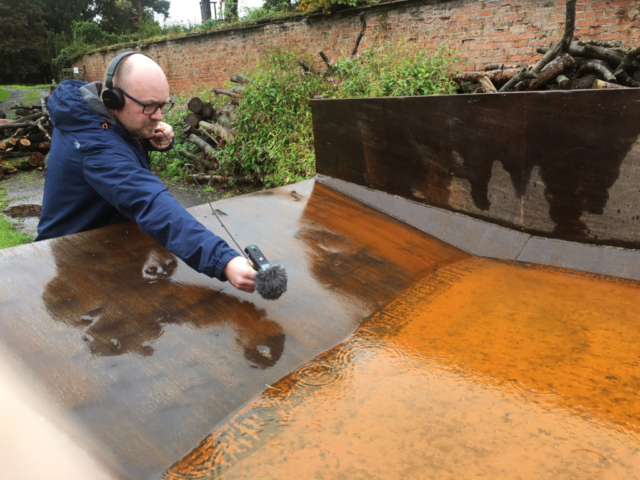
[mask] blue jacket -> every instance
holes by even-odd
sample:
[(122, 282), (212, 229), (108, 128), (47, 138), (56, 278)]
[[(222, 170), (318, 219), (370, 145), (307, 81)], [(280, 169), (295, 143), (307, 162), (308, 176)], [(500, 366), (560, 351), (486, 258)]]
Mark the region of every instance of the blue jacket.
[(227, 263), (239, 254), (202, 225), (177, 202), (150, 168), (147, 153), (150, 146), (147, 141), (132, 138), (121, 125), (116, 122), (99, 98), (100, 84), (96, 82), (89, 84), (75, 80), (61, 82), (48, 101), (49, 114), (54, 128), (45, 183), (43, 203), (36, 241), (53, 238), (106, 226), (129, 220), (135, 221), (141, 229), (195, 270), (222, 280), (227, 280), (222, 273)]

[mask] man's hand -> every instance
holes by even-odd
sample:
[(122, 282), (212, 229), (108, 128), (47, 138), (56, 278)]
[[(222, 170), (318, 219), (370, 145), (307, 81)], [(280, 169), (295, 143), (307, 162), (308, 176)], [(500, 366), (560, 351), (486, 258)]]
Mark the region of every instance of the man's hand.
[(149, 139), (149, 143), (157, 150), (163, 150), (169, 148), (174, 137), (173, 129), (168, 123), (160, 122), (155, 130), (156, 133)]
[(236, 289), (250, 293), (254, 293), (256, 271), (254, 270), (251, 262), (245, 258), (241, 257), (235, 257), (227, 263), (223, 273), (229, 281)]

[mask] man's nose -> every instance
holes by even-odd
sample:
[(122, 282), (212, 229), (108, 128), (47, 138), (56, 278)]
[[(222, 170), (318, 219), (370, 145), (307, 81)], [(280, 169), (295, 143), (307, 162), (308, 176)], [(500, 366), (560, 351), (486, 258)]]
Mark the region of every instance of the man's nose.
[(154, 120), (158, 120), (158, 121), (162, 120), (163, 116), (161, 107), (160, 109), (159, 107), (150, 117)]

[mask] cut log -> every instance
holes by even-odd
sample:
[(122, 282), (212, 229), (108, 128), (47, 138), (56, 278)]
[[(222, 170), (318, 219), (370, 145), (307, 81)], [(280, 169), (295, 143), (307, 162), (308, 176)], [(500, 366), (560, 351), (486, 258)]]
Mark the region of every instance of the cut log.
[(202, 105), (201, 115), (204, 120), (208, 120), (212, 118), (215, 113), (215, 111), (211, 103), (207, 102)]
[(503, 70), (499, 70), (475, 72), (471, 72), (463, 74), (457, 77), (452, 78), (453, 81), (459, 84), (466, 82), (473, 82), (477, 83), (481, 77), (485, 77), (490, 80), (494, 84), (503, 84), (513, 78), (519, 71), (519, 69), (507, 69)]
[(606, 82), (602, 80), (598, 79), (596, 79), (593, 84), (592, 88), (597, 89), (627, 89), (631, 87), (629, 87), (617, 84)]
[(575, 67), (575, 61), (568, 53), (560, 53), (555, 59), (542, 69), (535, 79), (532, 79), (527, 89), (530, 90), (535, 90), (547, 84), (548, 82), (562, 74), (571, 70)]
[(38, 152), (33, 152), (29, 158), (29, 164), (33, 167), (37, 167), (44, 163), (44, 158), (45, 158), (43, 154)]
[(51, 141), (51, 137), (49, 134), (49, 133), (41, 123), (40, 120), (37, 123), (38, 128), (44, 133), (46, 138), (50, 141)]
[(221, 125), (217, 123), (210, 123), (202, 121), (199, 124), (202, 128), (212, 133), (217, 133), (229, 143), (233, 143), (235, 139), (234, 135), (231, 132)]
[(614, 73), (619, 83), (631, 87), (640, 87), (640, 82), (635, 80), (627, 74), (625, 70), (631, 67), (632, 63), (640, 56), (640, 47), (637, 47), (629, 52), (623, 59), (618, 67)]
[(535, 76), (527, 66), (521, 70), (499, 89), (500, 92), (506, 92), (514, 90), (516, 86), (520, 84), (525, 80), (533, 79)]
[(238, 99), (243, 97), (239, 94), (228, 91), (227, 91), (213, 87), (211, 90), (213, 92), (220, 95), (225, 95), (229, 96), (233, 98), (237, 98)]
[(297, 61), (299, 62), (298, 63), (306, 73), (311, 71), (311, 68), (308, 63), (301, 59)]
[(23, 122), (19, 123), (11, 122), (11, 123), (0, 124), (0, 130), (7, 130), (18, 129), (26, 127), (37, 126), (37, 124), (33, 122)]
[(6, 142), (0, 142), (0, 150), (6, 150), (8, 146)]
[(202, 119), (203, 118), (199, 115), (194, 113), (188, 113), (184, 118), (184, 123), (192, 127), (196, 127)]
[(209, 145), (206, 141), (199, 137), (193, 134), (191, 134), (188, 139), (206, 153), (211, 156), (215, 157), (216, 153), (217, 153), (213, 147)]
[(236, 77), (239, 83), (243, 85), (246, 85), (253, 82), (253, 80), (252, 79), (241, 74), (237, 74)]
[(595, 81), (598, 79), (594, 74), (590, 74), (580, 78), (574, 79), (571, 84), (571, 90), (582, 89), (592, 89)]
[(556, 78), (556, 82), (561, 90), (569, 87), (571, 82), (569, 78), (564, 75), (561, 75)]
[(24, 138), (18, 141), (18, 149), (21, 151), (29, 151), (31, 148), (31, 143), (28, 139)]
[(601, 60), (590, 60), (582, 65), (579, 69), (576, 75), (578, 77), (582, 77), (584, 73), (593, 73), (599, 76), (603, 80), (610, 82), (616, 82), (616, 77), (610, 69), (607, 63)]
[(179, 152), (182, 156), (189, 159), (194, 164), (197, 171), (202, 172), (204, 171), (203, 163), (201, 158), (196, 155), (192, 154), (184, 149), (180, 149)]
[(497, 90), (491, 81), (486, 77), (480, 77), (479, 79), (479, 83), (485, 93), (497, 93)]
[(464, 94), (474, 94), (482, 92), (482, 88), (480, 84), (478, 83), (466, 82), (464, 82), (460, 84), (460, 91)]
[(18, 139), (13, 137), (8, 139), (7, 138), (7, 143), (12, 147), (16, 147), (18, 143)]
[[(617, 67), (625, 56), (625, 52), (615, 49), (605, 48), (594, 45), (581, 45), (577, 42), (573, 42), (570, 47), (568, 53), (575, 57), (580, 57), (590, 59), (598, 59), (604, 61), (613, 68)], [(550, 47), (545, 46), (541, 47), (537, 47), (537, 52), (543, 54), (547, 53)]]
[(27, 139), (33, 143), (39, 143), (45, 141), (47, 137), (46, 137), (45, 133), (38, 130), (37, 133), (32, 133), (28, 135)]
[(31, 150), (31, 142), (25, 138), (21, 138), (18, 142), (18, 149), (22, 152), (27, 152)]
[(241, 95), (245, 89), (245, 87), (241, 85), (237, 85), (239, 86), (235, 86), (230, 89), (230, 92), (234, 93), (239, 94)]
[(30, 122), (37, 119), (42, 117), (42, 113), (41, 112), (38, 112), (31, 114), (14, 120), (14, 123), (23, 123)]
[(333, 71), (333, 67), (330, 61), (324, 52), (322, 50), (318, 52), (321, 57), (327, 66), (327, 67), (329, 71)]
[[(574, 33), (575, 25), (576, 0), (566, 0), (565, 17), (565, 27), (562, 39), (554, 44), (547, 53), (546, 52), (531, 71), (535, 75), (537, 75), (543, 71), (545, 67), (553, 61), (559, 54), (568, 52), (572, 42)], [(547, 82), (541, 83), (533, 79), (528, 89), (536, 89), (531, 87), (532, 84), (544, 85)]]
[[(24, 171), (28, 171), (33, 168), (29, 162), (29, 156), (25, 157), (25, 154), (17, 152), (15, 154), (10, 156), (11, 160), (7, 160), (7, 162), (11, 168), (18, 170)], [(4, 158), (7, 158), (7, 155), (3, 155)]]
[(187, 151), (184, 149), (180, 149), (179, 152), (180, 154), (191, 161), (195, 164), (203, 162), (202, 161), (202, 159), (196, 155)]
[(35, 146), (39, 150), (49, 150), (51, 147), (51, 142), (41, 142)]
[(203, 105), (203, 104), (202, 100), (197, 97), (192, 97), (189, 101), (187, 105), (189, 110), (195, 114), (196, 114), (200, 115), (202, 111)]

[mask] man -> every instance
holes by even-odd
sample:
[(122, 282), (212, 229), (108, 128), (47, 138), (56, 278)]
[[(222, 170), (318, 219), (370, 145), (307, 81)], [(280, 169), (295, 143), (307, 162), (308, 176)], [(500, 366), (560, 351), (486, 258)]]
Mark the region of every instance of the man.
[[(171, 126), (161, 121), (163, 113), (171, 108), (168, 83), (164, 71), (146, 55), (129, 52), (116, 58), (107, 71), (106, 89), (99, 81), (89, 84), (75, 80), (63, 82), (49, 98), (48, 105), (54, 131), (46, 177), (42, 210), (36, 241), (48, 239), (101, 227), (128, 220), (136, 221), (142, 230), (197, 271), (230, 283), (239, 290), (254, 292), (255, 273), (250, 262), (228, 246), (226, 242), (205, 228), (176, 201), (150, 169), (147, 151), (153, 149), (161, 151), (170, 148), (174, 135)], [(114, 91), (118, 94), (118, 102), (113, 102)]]

